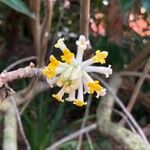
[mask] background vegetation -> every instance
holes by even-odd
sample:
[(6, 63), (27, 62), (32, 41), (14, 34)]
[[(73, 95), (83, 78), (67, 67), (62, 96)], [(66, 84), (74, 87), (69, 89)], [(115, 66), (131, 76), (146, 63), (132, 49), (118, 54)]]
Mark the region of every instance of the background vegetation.
[[(150, 52), (150, 0), (92, 0), (90, 3), (90, 14), (88, 35), (92, 46), (87, 51), (84, 58), (90, 58), (96, 49), (109, 51), (108, 63), (111, 64), (113, 69), (121, 79), (121, 86), (115, 87), (118, 92), (118, 96), (137, 121), (146, 136), (149, 140), (150, 134), (150, 82), (149, 67), (144, 66), (150, 66), (148, 61)], [(52, 1), (44, 0), (35, 2), (26, 0), (0, 0), (0, 68), (1, 72), (10, 65), (19, 60), (25, 61), (16, 65), (10, 70), (15, 70), (21, 67), (27, 66), (31, 61), (39, 67), (44, 67), (44, 62), (48, 63), (49, 55), (52, 53), (59, 57), (59, 53), (55, 50), (54, 45), (58, 38), (64, 37), (69, 48), (74, 52), (76, 51), (75, 42), (81, 33), (85, 34), (81, 29), (81, 13), (80, 9), (83, 7), (81, 3), (86, 6), (85, 0), (60, 0)], [(97, 118), (96, 113), (99, 103), (101, 99), (98, 100), (92, 97), (92, 101), (87, 108), (79, 108), (67, 103), (62, 104), (55, 101), (51, 96), (57, 88), (44, 90), (37, 92), (42, 86), (38, 85), (36, 79), (33, 80), (29, 79), (20, 79), (10, 83), (10, 87), (18, 93), (24, 92), (22, 97), (24, 102), (19, 105), (17, 109), (21, 112), (21, 117), (24, 130), (32, 150), (44, 150), (48, 147), (67, 135), (79, 130), (85, 121), (85, 126), (89, 126), (96, 122)], [(111, 136), (103, 133), (97, 129), (83, 135), (81, 150), (124, 150), (125, 146), (122, 141), (118, 141)], [(4, 135), (3, 131), (4, 127), (4, 110), (3, 103), (8, 100), (6, 95), (3, 99), (2, 88), (0, 97), (2, 101), (0, 105), (1, 117), (0, 131), (1, 139), (1, 150), (3, 146)], [(60, 150), (72, 150), (76, 149), (81, 139), (77, 137), (60, 145)], [(122, 111), (118, 105), (113, 106), (112, 120), (118, 123), (126, 114), (122, 115)], [(18, 149), (22, 150), (27, 148), (25, 142), (18, 128)], [(44, 19), (48, 19), (47, 26), (43, 29), (44, 36), (39, 40), (38, 37), (39, 30), (39, 25), (44, 25)], [(139, 82), (144, 75), (144, 78), (140, 86)], [(85, 118), (85, 110), (89, 111)], [(128, 126), (125, 124), (126, 129), (130, 130)], [(35, 6), (40, 6), (39, 11)], [(39, 79), (42, 83), (45, 79)], [(38, 40), (40, 41), (41, 45), (38, 45)], [(25, 93), (22, 89), (26, 90)]]

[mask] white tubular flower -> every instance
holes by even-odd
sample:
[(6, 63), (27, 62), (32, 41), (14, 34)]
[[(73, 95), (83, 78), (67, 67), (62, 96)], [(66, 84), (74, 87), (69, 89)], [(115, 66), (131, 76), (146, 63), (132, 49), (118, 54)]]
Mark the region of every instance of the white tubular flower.
[(109, 67), (104, 67), (90, 66), (86, 67), (85, 70), (87, 72), (95, 72), (100, 73), (105, 75), (107, 79), (109, 76), (110, 74), (111, 76), (112, 72), (111, 65), (107, 66)]
[(77, 54), (76, 59), (78, 62), (79, 63), (83, 62), (82, 61), (84, 51), (86, 50), (89, 43), (88, 39), (87, 41), (86, 38), (82, 35), (78, 38), (80, 39), (76, 41), (77, 49)]
[(51, 88), (53, 88), (54, 84), (58, 81), (59, 78), (57, 77), (53, 77), (55, 78), (49, 79), (47, 77), (47, 81)]
[(87, 104), (87, 102), (84, 102), (83, 98), (84, 100), (83, 91), (83, 84), (81, 81), (78, 89), (78, 95), (77, 99), (74, 100), (73, 104), (77, 105), (77, 106), (81, 107)]
[(75, 90), (74, 90), (70, 92), (68, 98), (66, 98), (66, 102), (67, 101), (73, 102), (75, 99)]
[[(89, 42), (87, 41), (83, 35), (81, 35), (79, 39), (79, 40), (76, 41), (77, 46), (78, 46), (77, 50), (77, 54), (76, 58), (75, 58), (73, 53), (67, 48), (64, 42), (64, 39), (59, 39), (55, 47), (61, 49), (63, 54), (61, 58), (63, 62), (58, 61), (52, 54), (50, 57), (50, 62), (42, 71), (43, 75), (47, 77), (47, 81), (52, 88), (55, 83), (58, 87), (62, 88), (61, 89), (57, 94), (53, 94), (52, 97), (53, 97), (60, 102), (64, 102), (63, 98), (65, 94), (70, 95), (64, 100), (72, 102), (77, 106), (81, 107), (86, 105), (88, 103), (84, 101), (84, 94), (87, 93), (92, 94), (96, 93), (96, 97), (99, 98), (99, 96), (104, 96), (106, 93), (106, 89), (101, 86), (98, 80), (93, 80), (88, 73), (92, 72), (96, 72), (105, 75), (107, 78), (112, 72), (111, 65), (108, 65), (108, 67), (100, 66), (93, 66), (91, 65), (95, 63), (99, 63), (103, 64), (107, 61), (104, 60), (108, 57), (108, 52), (104, 51), (96, 50), (96, 55), (89, 59), (90, 60), (83, 61), (83, 54), (86, 49)], [(77, 91), (77, 98), (75, 97), (76, 93)]]
[(64, 42), (64, 38), (60, 38), (54, 46), (56, 48), (58, 48), (62, 50), (62, 52), (65, 48), (66, 50), (66, 46)]

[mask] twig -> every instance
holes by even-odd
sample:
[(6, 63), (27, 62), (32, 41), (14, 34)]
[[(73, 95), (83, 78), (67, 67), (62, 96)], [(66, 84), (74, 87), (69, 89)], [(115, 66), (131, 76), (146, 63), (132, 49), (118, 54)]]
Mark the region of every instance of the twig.
[(41, 30), (40, 27), (41, 29), (40, 24), (40, 4), (41, 0), (36, 0), (36, 4), (35, 1), (31, 0), (29, 1), (30, 3), (30, 7), (34, 13), (35, 15), (35, 19), (32, 19), (31, 22), (32, 36), (33, 34), (34, 45), (36, 53), (36, 54), (39, 58), (40, 48), (40, 34)]
[(0, 75), (0, 87), (1, 87), (6, 83), (10, 82), (14, 80), (23, 78), (30, 77), (30, 78), (36, 76), (34, 77), (38, 76), (42, 76), (42, 72), (41, 74), (42, 68), (38, 69), (40, 68), (35, 68), (33, 64), (30, 64), (30, 66), (24, 68), (20, 68), (14, 71), (6, 72), (2, 72)]
[[(147, 64), (146, 64), (143, 72), (141, 77), (139, 79), (135, 87), (132, 95), (129, 103), (127, 107), (127, 109), (130, 113), (131, 111), (132, 110), (134, 105), (135, 105), (138, 94), (144, 81), (146, 76), (149, 71), (150, 67), (150, 59), (149, 57)], [(122, 119), (121, 123), (124, 124), (125, 123)]]
[(89, 26), (90, 12), (90, 0), (80, 0), (80, 34), (85, 36), (87, 39), (89, 35)]
[(127, 123), (127, 124), (134, 133), (138, 133), (137, 132), (131, 123), (129, 119), (128, 121), (128, 119), (125, 115), (125, 114), (120, 111), (116, 109), (113, 109), (113, 111), (121, 116)]
[(96, 129), (97, 127), (97, 123), (93, 123), (93, 124), (83, 128), (83, 129), (80, 130), (70, 134), (70, 135), (67, 136), (57, 141), (45, 150), (56, 150), (56, 148), (58, 148), (63, 144), (66, 142), (71, 140), (77, 137), (81, 134), (83, 134), (87, 132), (89, 132)]
[(85, 133), (88, 140), (89, 145), (91, 150), (94, 150), (94, 147), (90, 136), (88, 132)]
[(113, 91), (113, 89), (103, 80), (97, 75), (95, 74), (93, 74), (94, 77), (101, 81), (102, 85), (103, 83), (104, 85), (108, 90), (111, 94), (112, 96), (120, 107), (121, 107), (123, 111), (127, 116), (130, 120), (137, 130), (139, 134), (147, 145), (149, 143), (145, 135), (140, 127), (134, 118), (131, 114), (126, 108), (122, 102)]
[(52, 40), (51, 45), (49, 49), (49, 57), (53, 51), (53, 48), (56, 41), (57, 35), (58, 32), (61, 24), (61, 21), (64, 15), (64, 9), (63, 5), (62, 0), (60, 0), (60, 14), (58, 20), (58, 22), (56, 26), (54, 35)]
[[(91, 94), (88, 98), (88, 105), (87, 103), (86, 108), (83, 120), (81, 127), (82, 130), (85, 126), (89, 113), (89, 111), (92, 99), (92, 98)], [(83, 134), (80, 134), (78, 143), (77, 150), (80, 150), (81, 148), (83, 138)]]
[(25, 143), (26, 143), (27, 149), (27, 150), (31, 150), (30, 144), (29, 143), (26, 137), (22, 124), (21, 120), (17, 106), (15, 100), (13, 96), (10, 97), (10, 98), (14, 108), (17, 120), (21, 134), (23, 138)]
[(47, 47), (48, 40), (49, 38), (49, 34), (51, 27), (52, 18), (53, 12), (53, 0), (45, 0), (45, 14), (41, 29), (40, 40), (40, 47), (41, 45), (40, 50), (41, 48), (39, 56), (39, 62), (41, 66), (45, 65), (45, 58)]
[(131, 71), (135, 70), (144, 59), (148, 56), (149, 56), (150, 52), (150, 45), (147, 45), (145, 49), (137, 55), (135, 59), (133, 59), (133, 60), (128, 66), (125, 70), (127, 71)]
[(8, 66), (5, 70), (8, 71), (15, 67), (16, 66), (20, 64), (28, 61), (35, 60), (36, 58), (36, 56), (31, 56), (29, 57), (23, 58), (15, 62)]
[[(142, 76), (142, 73), (133, 71), (124, 71), (120, 73), (119, 72), (120, 76), (127, 76), (140, 77)], [(144, 77), (150, 80), (150, 75), (149, 76), (148, 74)]]

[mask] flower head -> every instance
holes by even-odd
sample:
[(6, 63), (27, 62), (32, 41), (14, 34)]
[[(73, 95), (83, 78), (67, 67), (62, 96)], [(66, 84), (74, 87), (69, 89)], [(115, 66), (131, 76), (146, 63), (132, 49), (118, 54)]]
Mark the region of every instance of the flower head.
[[(65, 62), (58, 61), (52, 54), (50, 57), (50, 62), (47, 67), (45, 67), (42, 71), (43, 75), (46, 76), (47, 80), (51, 87), (55, 84), (62, 89), (56, 94), (53, 94), (52, 97), (58, 101), (60, 102), (64, 102), (64, 100), (71, 102), (75, 105), (81, 107), (86, 105), (87, 103), (84, 99), (84, 93), (87, 93), (92, 94), (96, 93), (96, 97), (103, 96), (106, 94), (106, 90), (97, 80), (93, 80), (89, 74), (89, 72), (95, 72), (103, 74), (107, 77), (112, 73), (111, 65), (108, 65), (108, 67), (100, 66), (92, 66), (92, 64), (97, 63), (103, 64), (106, 63), (106, 59), (108, 55), (108, 52), (104, 51), (97, 50), (95, 56), (85, 61), (83, 61), (83, 54), (85, 50), (86, 50), (89, 43), (89, 42), (82, 34), (76, 42), (77, 46), (77, 53), (76, 58), (74, 55), (67, 47), (64, 42), (63, 38), (59, 39), (55, 45), (55, 47), (61, 49), (62, 53), (61, 60)], [(64, 99), (64, 95), (68, 95), (68, 97)]]

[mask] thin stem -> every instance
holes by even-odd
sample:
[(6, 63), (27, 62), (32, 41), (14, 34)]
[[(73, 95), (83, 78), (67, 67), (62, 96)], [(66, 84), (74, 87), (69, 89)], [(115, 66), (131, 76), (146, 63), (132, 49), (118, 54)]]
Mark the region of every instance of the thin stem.
[(10, 98), (14, 108), (16, 115), (17, 120), (21, 134), (23, 138), (25, 143), (26, 143), (27, 150), (31, 150), (30, 144), (29, 143), (26, 137), (23, 127), (19, 113), (15, 100), (13, 96), (10, 97)]
[(24, 58), (23, 58), (9, 65), (5, 70), (8, 71), (10, 70), (16, 66), (20, 64), (28, 61), (35, 60), (36, 58), (36, 56), (32, 56)]
[[(141, 77), (139, 79), (135, 87), (132, 95), (129, 103), (127, 107), (127, 109), (130, 113), (133, 108), (136, 102), (136, 100), (142, 85), (146, 77), (146, 76), (150, 69), (150, 58), (149, 58), (147, 63), (145, 67)], [(125, 123), (122, 119), (121, 123), (124, 124)]]
[(66, 142), (71, 140), (77, 137), (81, 134), (83, 134), (87, 132), (89, 132), (96, 129), (97, 127), (97, 123), (93, 123), (93, 124), (83, 128), (83, 129), (80, 130), (70, 134), (70, 135), (67, 136), (57, 141), (45, 150), (55, 150), (60, 147), (60, 146)]
[(94, 150), (94, 146), (93, 145), (92, 140), (88, 132), (86, 132), (86, 136), (88, 140), (89, 145), (91, 150)]
[(80, 0), (80, 34), (85, 36), (87, 39), (89, 35), (89, 26), (90, 12), (90, 0)]
[[(86, 108), (83, 120), (81, 127), (82, 130), (85, 126), (89, 113), (90, 106), (92, 101), (92, 96), (90, 95), (88, 99), (88, 105), (87, 103)], [(83, 134), (80, 134), (79, 138), (78, 147), (77, 145), (77, 150), (80, 150), (81, 148), (82, 143), (83, 139)]]

